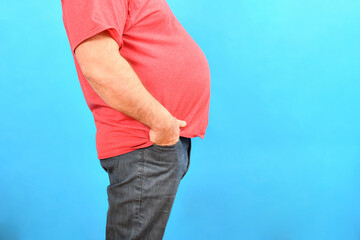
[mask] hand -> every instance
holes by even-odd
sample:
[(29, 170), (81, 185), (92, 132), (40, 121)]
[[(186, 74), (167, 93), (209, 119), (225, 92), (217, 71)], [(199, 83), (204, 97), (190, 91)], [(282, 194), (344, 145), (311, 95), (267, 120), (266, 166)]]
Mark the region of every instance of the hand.
[(185, 121), (179, 120), (172, 116), (170, 117), (168, 126), (162, 126), (161, 128), (157, 129), (150, 129), (149, 135), (150, 137), (150, 141), (151, 141), (157, 145), (165, 146), (168, 145), (172, 145), (176, 143), (180, 140), (179, 139), (180, 128), (184, 127), (188, 124)]

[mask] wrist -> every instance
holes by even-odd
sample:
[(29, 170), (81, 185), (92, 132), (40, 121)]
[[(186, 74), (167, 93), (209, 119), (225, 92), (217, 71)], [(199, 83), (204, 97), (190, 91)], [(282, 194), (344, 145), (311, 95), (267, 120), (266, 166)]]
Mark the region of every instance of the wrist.
[(151, 127), (150, 128), (155, 131), (162, 131), (171, 128), (173, 124), (174, 118), (166, 109), (160, 114), (158, 114)]

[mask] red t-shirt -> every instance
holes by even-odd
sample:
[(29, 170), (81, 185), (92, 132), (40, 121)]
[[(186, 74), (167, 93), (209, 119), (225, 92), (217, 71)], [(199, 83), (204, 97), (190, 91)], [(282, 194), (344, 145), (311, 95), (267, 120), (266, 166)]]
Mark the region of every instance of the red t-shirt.
[(204, 53), (183, 27), (174, 15), (165, 0), (62, 0), (63, 20), (75, 63), (76, 68), (80, 83), (86, 102), (94, 117), (96, 128), (96, 146), (99, 159), (108, 158), (152, 145), (149, 136), (149, 127), (109, 106), (99, 97), (85, 78), (81, 71), (75, 55), (74, 50), (82, 41), (102, 31), (107, 30), (120, 46), (119, 52), (129, 63), (139, 77), (145, 88), (176, 118), (187, 122), (187, 126), (180, 129), (180, 136), (191, 138), (198, 136), (203, 139), (205, 134), (208, 123), (210, 96), (210, 69)]

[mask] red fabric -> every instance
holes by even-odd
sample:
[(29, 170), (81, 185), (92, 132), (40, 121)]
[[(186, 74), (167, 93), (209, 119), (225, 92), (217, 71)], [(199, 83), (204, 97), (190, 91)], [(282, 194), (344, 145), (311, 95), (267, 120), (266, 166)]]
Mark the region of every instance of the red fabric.
[(76, 46), (86, 39), (104, 30), (108, 30), (120, 47), (119, 52), (130, 64), (147, 90), (174, 116), (179, 119), (187, 121), (187, 126), (180, 129), (180, 136), (192, 138), (198, 136), (204, 138), (208, 122), (210, 98), (210, 71), (208, 63), (203, 52), (175, 17), (165, 0), (62, 0), (63, 20), (75, 63), (76, 68), (80, 83), (86, 102), (94, 117), (96, 128), (96, 146), (99, 159), (106, 158), (126, 153), (134, 150), (152, 145), (149, 136), (149, 127), (134, 119), (112, 108), (103, 101), (95, 92), (84, 77), (81, 71), (74, 53)]

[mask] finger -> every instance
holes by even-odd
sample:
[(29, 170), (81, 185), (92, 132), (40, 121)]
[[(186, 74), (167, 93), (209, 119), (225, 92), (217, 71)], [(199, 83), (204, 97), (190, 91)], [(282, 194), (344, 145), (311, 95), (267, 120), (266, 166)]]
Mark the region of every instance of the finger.
[(187, 125), (186, 121), (178, 120), (180, 128), (181, 127), (185, 127)]

